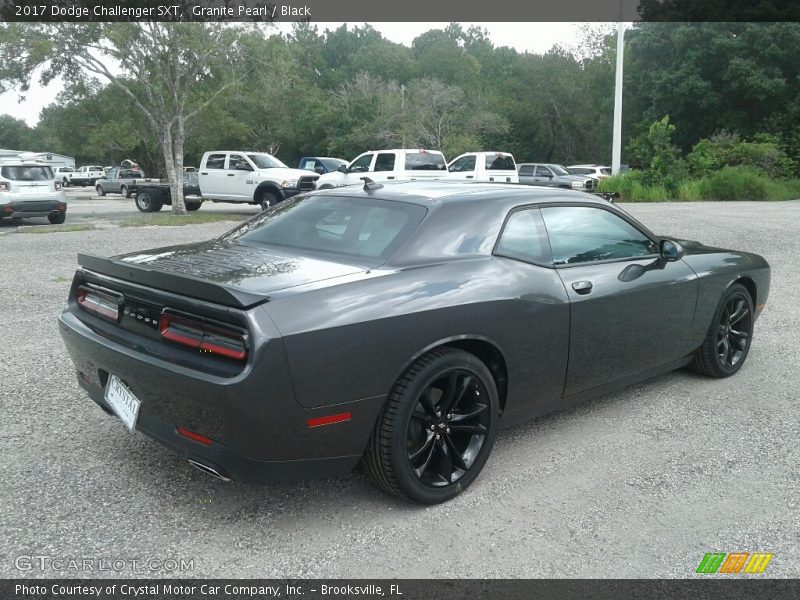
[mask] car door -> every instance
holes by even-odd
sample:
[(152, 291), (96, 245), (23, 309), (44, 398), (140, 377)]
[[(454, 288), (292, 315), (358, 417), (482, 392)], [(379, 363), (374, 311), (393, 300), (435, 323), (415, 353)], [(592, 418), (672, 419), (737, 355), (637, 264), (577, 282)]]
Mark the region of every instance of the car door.
[(570, 349), (565, 395), (571, 395), (646, 372), (680, 359), (691, 351), (687, 346), (698, 293), (698, 279), (693, 270), (683, 261), (667, 262), (659, 256), (657, 240), (621, 212), (605, 206), (558, 205), (541, 208), (552, 251), (554, 265), (563, 282), (570, 299)]
[(380, 152), (377, 153), (370, 177), (373, 181), (379, 181), (396, 180), (397, 157), (395, 152)]
[(368, 152), (359, 156), (351, 162), (347, 170), (343, 175), (340, 185), (351, 185), (363, 183), (361, 178), (366, 176), (372, 178), (369, 173), (373, 170), (373, 166), (375, 158), (375, 152)]
[(205, 163), (201, 168), (199, 174), (200, 189), (203, 195), (216, 199), (229, 199), (227, 192), (227, 172), (225, 168), (227, 157), (226, 153), (213, 153), (208, 156)]
[(521, 183), (530, 184), (532, 181), (534, 173), (534, 165), (520, 165), (518, 172), (519, 182)]
[(103, 186), (106, 192), (120, 192), (120, 183), (119, 179), (120, 169), (119, 167), (115, 167), (108, 172), (107, 179), (108, 181)]
[(255, 192), (255, 188), (254, 167), (251, 163), (243, 154), (231, 153), (228, 159), (228, 163), (226, 171), (226, 177), (227, 183), (226, 194), (230, 199), (239, 201), (248, 202), (253, 200)]
[(448, 167), (450, 179), (466, 179), (471, 180), (475, 179), (477, 162), (475, 155), (467, 155), (455, 159)]

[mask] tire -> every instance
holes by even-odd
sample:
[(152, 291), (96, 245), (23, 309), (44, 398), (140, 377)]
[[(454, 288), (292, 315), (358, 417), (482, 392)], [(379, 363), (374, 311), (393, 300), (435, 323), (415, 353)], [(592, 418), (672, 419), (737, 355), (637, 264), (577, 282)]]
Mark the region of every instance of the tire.
[(63, 187), (69, 187), (70, 184), (68, 179), (63, 177), (62, 182)]
[(105, 190), (99, 185), (97, 185), (95, 189), (98, 196), (103, 197), (101, 196), (105, 196)]
[(201, 202), (186, 202), (185, 204), (187, 211), (193, 212), (199, 210), (202, 204)]
[[(495, 439), (499, 409), (498, 393), (493, 377), (485, 364), (472, 354), (453, 348), (441, 348), (430, 352), (414, 362), (395, 384), (379, 417), (365, 453), (364, 461), (368, 474), (384, 490), (408, 500), (424, 504), (435, 504), (449, 500), (463, 491), (476, 479), (487, 460)], [(450, 413), (443, 404), (449, 401), (453, 404)]]
[(66, 217), (66, 213), (54, 213), (48, 214), (47, 218), (50, 224), (64, 224)]
[(261, 207), (262, 211), (267, 209), (272, 206), (273, 206), (279, 202), (278, 196), (274, 192), (270, 190), (264, 190), (259, 192), (257, 198), (257, 202)]
[(120, 192), (122, 196), (126, 198), (130, 198), (130, 194), (128, 188), (124, 185), (120, 187)]
[(717, 378), (729, 377), (739, 371), (747, 358), (752, 340), (755, 316), (752, 299), (748, 290), (742, 284), (733, 284), (725, 292), (716, 310), (705, 339), (695, 353), (691, 368), (700, 374)]
[(135, 204), (138, 210), (146, 213), (153, 212), (157, 212), (161, 210), (163, 204), (162, 201), (156, 198), (149, 192), (145, 190), (137, 193), (135, 200)]

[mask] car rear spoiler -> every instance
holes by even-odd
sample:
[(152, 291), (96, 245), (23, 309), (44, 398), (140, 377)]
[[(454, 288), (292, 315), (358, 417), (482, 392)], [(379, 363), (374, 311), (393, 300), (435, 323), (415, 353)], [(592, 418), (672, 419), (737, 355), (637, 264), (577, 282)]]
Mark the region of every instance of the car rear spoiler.
[(131, 263), (114, 259), (78, 253), (78, 264), (85, 269), (92, 272), (145, 286), (218, 304), (244, 309), (269, 301), (269, 295), (248, 292), (235, 288), (215, 283), (189, 275), (150, 268), (143, 264)]

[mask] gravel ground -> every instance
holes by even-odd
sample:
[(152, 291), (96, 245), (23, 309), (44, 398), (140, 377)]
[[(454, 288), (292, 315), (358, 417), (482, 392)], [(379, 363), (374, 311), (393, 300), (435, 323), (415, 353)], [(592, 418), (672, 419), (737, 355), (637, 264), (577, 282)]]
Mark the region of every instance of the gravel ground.
[[(718, 203), (630, 205), (626, 208), (657, 232), (762, 253), (773, 267), (772, 292), (745, 368), (734, 378), (711, 381), (683, 371), (669, 374), (555, 416), (544, 418), (501, 433), (485, 471), (467, 493), (442, 506), (422, 508), (380, 494), (360, 471), (340, 480), (274, 485), (224, 484), (197, 472), (142, 435), (131, 435), (90, 401), (80, 389), (57, 330), (56, 317), (64, 304), (78, 251), (107, 254), (207, 238), (230, 228), (230, 224), (97, 230), (36, 235), (5, 227), (0, 239), (0, 319), (4, 323), (0, 365), (0, 577), (82, 575), (246, 577), (691, 577), (705, 551), (767, 551), (775, 554), (765, 576), (800, 577), (800, 492), (797, 340), (800, 336), (799, 281), (792, 273), (800, 253), (800, 202), (786, 203)], [(18, 555), (108, 559), (195, 559), (192, 572), (132, 570), (129, 563), (121, 572), (19, 571), (14, 564)], [(242, 218), (254, 212), (252, 208), (236, 207)]]

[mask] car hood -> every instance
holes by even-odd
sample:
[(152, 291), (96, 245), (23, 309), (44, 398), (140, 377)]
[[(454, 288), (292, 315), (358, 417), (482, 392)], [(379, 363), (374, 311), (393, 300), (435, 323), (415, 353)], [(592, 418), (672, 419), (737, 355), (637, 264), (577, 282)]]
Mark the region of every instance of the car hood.
[(254, 295), (269, 297), (276, 293), (299, 288), (303, 290), (314, 289), (360, 277), (368, 272), (369, 267), (296, 254), (288, 250), (241, 244), (231, 240), (213, 240), (204, 242), (160, 248), (113, 257), (114, 262), (180, 277), (187, 277)]

